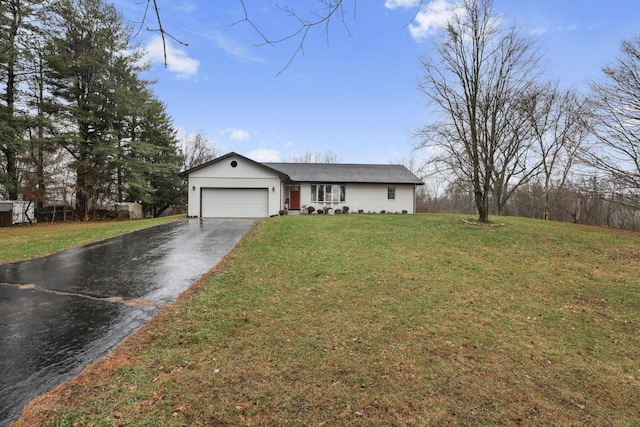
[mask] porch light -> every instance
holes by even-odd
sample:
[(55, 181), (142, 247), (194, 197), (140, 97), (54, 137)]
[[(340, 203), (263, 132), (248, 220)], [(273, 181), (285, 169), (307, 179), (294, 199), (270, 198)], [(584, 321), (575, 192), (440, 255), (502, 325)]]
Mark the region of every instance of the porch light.
[(196, 187), (195, 189), (195, 186), (192, 186), (192, 191), (195, 191)]
[(275, 187), (272, 187), (272, 191), (275, 192)]

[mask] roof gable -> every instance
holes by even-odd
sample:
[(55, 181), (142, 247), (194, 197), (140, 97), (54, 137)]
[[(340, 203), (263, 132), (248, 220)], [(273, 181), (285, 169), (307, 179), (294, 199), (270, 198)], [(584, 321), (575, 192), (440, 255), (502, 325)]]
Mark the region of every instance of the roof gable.
[(289, 177), (284, 173), (278, 170), (272, 168), (263, 163), (260, 163), (246, 157), (238, 154), (234, 152), (230, 152), (230, 153), (204, 163), (187, 170), (180, 172), (179, 174), (182, 178), (186, 178), (192, 173), (206, 168), (226, 160), (234, 158), (237, 158), (238, 160), (245, 161), (253, 165), (267, 170), (278, 175), (281, 180), (289, 181)]

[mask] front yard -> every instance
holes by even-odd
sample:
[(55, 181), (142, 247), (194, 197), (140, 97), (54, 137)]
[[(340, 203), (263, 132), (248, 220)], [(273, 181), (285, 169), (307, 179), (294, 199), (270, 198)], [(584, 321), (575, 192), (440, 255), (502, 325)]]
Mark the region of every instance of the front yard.
[(162, 310), (157, 317), (111, 355), (30, 408), (21, 425), (77, 426), (290, 425), (640, 425), (640, 235), (573, 225), (516, 218), (499, 218), (502, 227), (484, 227), (462, 223), (465, 217), (449, 215), (336, 215), (271, 218), (260, 223), (219, 266), (172, 306)]

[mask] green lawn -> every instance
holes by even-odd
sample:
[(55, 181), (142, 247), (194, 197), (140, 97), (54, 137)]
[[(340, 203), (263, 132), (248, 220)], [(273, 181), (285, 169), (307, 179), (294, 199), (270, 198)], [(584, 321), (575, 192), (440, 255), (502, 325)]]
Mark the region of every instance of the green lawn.
[(291, 425), (300, 426), (375, 425), (528, 425), (601, 425), (624, 426), (640, 425), (640, 235), (568, 224), (516, 218), (492, 218), (505, 224), (494, 227), (463, 224), (459, 215), (339, 215), (271, 218), (253, 229), (221, 266), (196, 285), (192, 293), (161, 313), (121, 349), (118, 364), (112, 361), (34, 410), (52, 426), (162, 426)]
[(0, 228), (0, 263), (14, 262), (46, 255), (63, 250), (148, 227), (184, 218), (184, 215), (141, 220), (115, 221), (83, 222), (43, 223), (28, 225), (18, 225), (11, 227)]

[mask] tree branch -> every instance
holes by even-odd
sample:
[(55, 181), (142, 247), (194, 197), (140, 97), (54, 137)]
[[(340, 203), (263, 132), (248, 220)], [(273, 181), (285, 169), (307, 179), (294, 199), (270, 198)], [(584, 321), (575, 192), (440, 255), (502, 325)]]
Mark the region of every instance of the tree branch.
[(168, 65), (167, 60), (167, 52), (166, 37), (170, 38), (184, 46), (188, 46), (188, 44), (178, 39), (163, 29), (159, 8), (157, 4), (157, 0), (146, 0), (146, 5), (144, 14), (141, 22), (140, 27), (136, 35), (140, 33), (142, 26), (146, 24), (147, 20), (147, 16), (150, 8), (152, 6), (155, 13), (158, 26), (157, 28), (152, 28), (147, 25), (147, 31), (156, 31), (160, 33), (162, 39), (163, 49), (164, 65), (166, 69)]
[[(338, 14), (350, 38), (352, 36), (346, 23), (345, 18), (346, 13), (343, 7), (343, 0), (318, 0), (324, 5), (325, 13), (318, 13), (314, 11), (309, 11), (315, 18), (309, 19), (303, 17), (291, 7), (287, 6), (278, 6), (276, 7), (290, 16), (299, 22), (296, 30), (282, 38), (272, 39), (264, 34), (250, 17), (247, 11), (244, 0), (239, 0), (243, 8), (244, 18), (232, 24), (247, 23), (259, 34), (263, 41), (256, 46), (262, 46), (266, 45), (273, 46), (299, 37), (299, 42), (293, 53), (283, 68), (275, 74), (278, 76), (281, 74), (292, 64), (294, 60), (300, 53), (304, 56), (304, 45), (309, 34), (315, 27), (324, 26), (324, 31), (327, 37), (328, 42), (329, 27), (332, 19)], [(356, 0), (354, 0), (354, 18), (356, 7)]]

